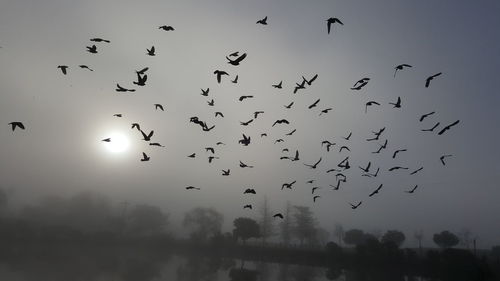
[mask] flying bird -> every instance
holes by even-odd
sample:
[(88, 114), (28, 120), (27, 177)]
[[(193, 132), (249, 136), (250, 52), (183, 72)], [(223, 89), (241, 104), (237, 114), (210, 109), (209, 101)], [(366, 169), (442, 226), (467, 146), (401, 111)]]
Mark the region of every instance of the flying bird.
[(432, 111), (432, 112), (425, 114), (422, 115), (419, 119), (420, 123), (421, 122), (427, 117), (435, 113), (435, 111)]
[(409, 168), (407, 167), (395, 166), (391, 168), (390, 167), (389, 171), (399, 170), (400, 169), (408, 170)]
[(224, 116), (222, 112), (215, 112), (215, 117), (220, 116), (220, 117), (224, 117)]
[(401, 108), (401, 99), (398, 95), (398, 98), (396, 102), (397, 103), (388, 103), (394, 106), (392, 107), (394, 108)]
[(221, 79), (222, 75), (230, 75), (227, 72), (219, 70), (215, 70), (214, 73), (217, 77), (217, 82), (220, 83), (221, 83)]
[(316, 74), (309, 80), (308, 80), (302, 76), (303, 79), (309, 86), (313, 84), (311, 83), (313, 82), (318, 78), (318, 74)]
[(407, 149), (399, 149), (395, 151), (394, 152), (393, 154), (392, 157), (394, 160), (395, 158), (396, 157), (398, 153), (407, 151)]
[(444, 167), (444, 165), (446, 165), (445, 161), (444, 160), (444, 159), (452, 156), (453, 155), (442, 155), (440, 158), (440, 160)]
[(151, 146), (166, 147), (162, 145), (159, 143), (155, 142), (153, 143), (149, 143), (150, 147)]
[(122, 117), (122, 114), (113, 114), (114, 117), (120, 117), (118, 118)]
[(147, 51), (147, 55), (151, 56), (155, 56), (155, 48), (153, 45), (150, 49), (146, 49)]
[(272, 127), (273, 127), (277, 124), (289, 124), (289, 121), (285, 119), (280, 119), (278, 120), (277, 120), (273, 123)]
[(322, 188), (318, 186), (314, 186), (316, 187), (313, 187), (311, 191), (312, 193), (310, 194), (314, 194), (316, 190)]
[(215, 159), (219, 159), (219, 157), (213, 156), (209, 156), (208, 158), (208, 162), (211, 163), (213, 163), (211, 162)]
[(414, 188), (408, 191), (404, 191), (407, 193), (411, 193), (410, 194), (415, 192), (415, 191), (418, 187), (418, 185), (416, 185), (413, 187)]
[(88, 52), (91, 53), (96, 54), (97, 52), (98, 54), (96, 45), (91, 45), (93, 46), (88, 47), (90, 46), (86, 46)]
[(456, 125), (460, 122), (460, 120), (456, 120), (456, 121), (444, 127), (438, 134), (439, 135), (441, 135), (452, 127)]
[(293, 101), (289, 104), (284, 106), (285, 108), (289, 109), (293, 106), (294, 102)]
[(281, 80), (278, 84), (274, 84), (271, 86), (278, 89), (282, 89), (282, 81)]
[(316, 202), (317, 199), (321, 197), (322, 196), (317, 195), (313, 197), (313, 202)]
[(230, 169), (226, 169), (228, 170), (222, 170), (222, 176), (229, 176), (230, 174)]
[(67, 75), (67, 71), (68, 67), (67, 65), (60, 65), (56, 67), (59, 68), (64, 75)]
[(137, 81), (134, 81), (133, 84), (140, 86), (145, 86), (145, 84), (147, 80), (148, 76), (145, 74), (143, 74), (137, 73)]
[(351, 209), (355, 209), (359, 207), (362, 203), (362, 201), (361, 201), (356, 204), (348, 203), (351, 205)]
[(237, 142), (245, 146), (248, 146), (249, 145), (251, 141), (251, 137), (249, 135), (248, 138), (245, 134), (241, 134), (243, 135), (243, 139), (241, 139)]
[(345, 140), (349, 140), (352, 135), (352, 132), (350, 132), (347, 137), (343, 137)]
[(294, 182), (286, 183), (282, 184), (281, 190), (283, 190), (285, 188), (291, 189), (291, 188), (296, 182), (296, 180), (292, 181)]
[(422, 170), (423, 170), (423, 166), (410, 173), (410, 175), (413, 175), (417, 173)]
[(160, 26), (159, 29), (161, 29), (165, 31), (173, 31), (175, 30), (172, 26), (162, 25), (164, 26)]
[(209, 90), (209, 88), (208, 88), (205, 90), (201, 89), (202, 93), (200, 94), (203, 96), (208, 96)]
[(351, 87), (351, 90), (360, 90), (365, 86), (366, 86), (370, 79), (371, 78), (363, 78), (359, 80), (352, 86), (354, 87)]
[(348, 151), (350, 151), (349, 147), (345, 146), (341, 146), (339, 150), (339, 153), (342, 152), (343, 148), (344, 149)]
[(379, 190), (382, 188), (383, 184), (380, 184), (378, 188), (371, 193), (370, 192), (369, 197), (371, 197), (376, 194), (378, 194)]
[(312, 109), (312, 108), (316, 107), (320, 100), (321, 99), (317, 99), (314, 103), (308, 106), (308, 109)]
[(326, 20), (327, 22), (327, 30), (329, 35), (330, 33), (332, 24), (337, 23), (341, 25), (344, 25), (342, 21), (341, 22), (338, 18), (332, 17)]
[(236, 75), (236, 76), (233, 81), (232, 79), (231, 82), (236, 84), (237, 82), (238, 84), (238, 75)]
[(184, 188), (187, 190), (200, 190), (200, 188), (192, 186), (188, 186)]
[(284, 135), (289, 136), (290, 136), (294, 134), (297, 130), (298, 129), (293, 129), (292, 131)]
[(369, 163), (367, 164), (366, 168), (364, 168), (360, 166), (358, 166), (360, 169), (366, 173), (369, 173), (370, 165), (371, 167), (371, 162), (367, 162)]
[(266, 17), (262, 19), (257, 21), (256, 24), (268, 25), (267, 24), (267, 15)]
[(154, 104), (156, 110), (159, 110), (164, 111), (164, 107), (160, 104)]
[(137, 128), (140, 132), (140, 125), (137, 123), (132, 123), (132, 128), (131, 126), (132, 129)]
[(427, 131), (431, 132), (440, 125), (440, 122), (437, 122), (432, 128), (428, 129), (421, 129), (421, 131)]
[(248, 120), (250, 121), (242, 122), (240, 120), (240, 125), (245, 126), (246, 126), (253, 122), (255, 120), (253, 119)]
[(252, 168), (255, 166), (248, 165), (244, 163), (240, 160), (239, 162), (239, 166), (242, 168)]
[(239, 56), (239, 51), (235, 51), (237, 52), (234, 52), (230, 54), (229, 53), (229, 57), (235, 57)]
[(430, 84), (431, 81), (435, 78), (441, 75), (442, 73), (440, 72), (438, 73), (428, 77), (427, 79), (426, 77), (426, 80), (425, 87), (428, 88)]
[(107, 142), (111, 142), (111, 138), (106, 138), (100, 141)]
[(411, 68), (412, 66), (408, 64), (399, 64), (401, 65), (397, 65), (394, 69), (395, 69), (394, 76), (395, 78), (397, 71), (403, 70), (406, 66), (406, 68)]
[(90, 41), (95, 42), (101, 43), (100, 42), (110, 43), (110, 40), (108, 40), (100, 38), (91, 38)]
[(367, 113), (367, 110), (368, 106), (376, 105), (380, 105), (378, 102), (374, 101), (370, 101), (366, 103), (365, 106), (365, 113)]
[(79, 65), (80, 68), (89, 70), (90, 71), (95, 71), (89, 67), (90, 66), (84, 65)]
[(255, 120), (257, 118), (259, 114), (263, 114), (265, 112), (263, 111), (256, 111), (255, 110), (254, 115)]
[(150, 141), (152, 136), (153, 136), (154, 132), (152, 129), (152, 132), (151, 130), (149, 134), (145, 134), (145, 132), (141, 130), (140, 131), (143, 137), (144, 142), (145, 141)]
[(242, 101), (249, 98), (253, 98), (255, 96), (251, 95), (244, 95), (239, 97), (239, 101)]
[(242, 60), (244, 60), (247, 56), (246, 52), (245, 54), (244, 52), (242, 55), (233, 60), (227, 56), (226, 57), (227, 61), (228, 59), (228, 63), (234, 66), (238, 66)]
[(278, 213), (274, 215), (273, 214), (273, 218), (278, 218), (283, 219), (284, 218), (282, 214), (280, 213)]
[(215, 152), (215, 151), (213, 147), (205, 147), (205, 151), (207, 152), (211, 152), (213, 155)]
[(252, 205), (248, 204), (249, 205), (244, 205), (243, 209), (244, 208), (245, 209), (249, 208), (247, 209), (252, 209)]
[(321, 111), (319, 115), (320, 116), (323, 114), (327, 114), (331, 109), (332, 111), (332, 108), (328, 108), (321, 110)]
[(21, 128), (19, 129), (25, 130), (25, 127), (23, 123), (22, 122), (14, 121), (16, 122), (11, 122), (8, 124), (12, 126), (11, 127), (12, 131), (15, 131), (16, 128)]
[(137, 71), (138, 70), (135, 71), (137, 75), (138, 74), (142, 74), (140, 75), (145, 74), (145, 72), (149, 70), (149, 67), (146, 67), (142, 69)]
[(304, 165), (312, 169), (316, 169), (318, 164), (322, 161), (322, 157), (320, 157), (320, 159), (315, 163), (311, 165), (312, 164), (308, 164), (304, 163)]
[(149, 161), (150, 159), (150, 158), (146, 153), (142, 152), (143, 157), (142, 158), (140, 161), (142, 162)]
[(123, 87), (118, 84), (116, 84), (116, 88), (117, 86), (116, 91), (119, 92), (135, 92), (135, 89), (128, 89)]
[(244, 193), (245, 194), (256, 194), (256, 191), (253, 189), (249, 188), (245, 190)]
[(189, 158), (195, 158), (196, 157), (196, 153), (193, 153), (187, 156)]
[(214, 106), (214, 99), (209, 100), (211, 101), (207, 101), (207, 104), (210, 106)]

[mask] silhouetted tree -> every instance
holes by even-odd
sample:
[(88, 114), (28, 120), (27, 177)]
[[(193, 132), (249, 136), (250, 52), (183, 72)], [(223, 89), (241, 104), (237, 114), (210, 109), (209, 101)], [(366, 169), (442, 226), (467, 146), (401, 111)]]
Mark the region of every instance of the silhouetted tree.
[(333, 233), (336, 238), (337, 236), (338, 241), (338, 245), (340, 246), (342, 245), (342, 241), (344, 237), (345, 233), (344, 229), (341, 223), (336, 223), (334, 227), (334, 231)]
[(491, 250), (491, 254), (494, 259), (498, 265), (499, 263), (500, 265), (500, 245), (496, 245), (498, 246), (493, 246)]
[(241, 238), (245, 244), (247, 239), (251, 238), (255, 238), (259, 237), (260, 233), (259, 232), (259, 226), (256, 221), (250, 218), (246, 218), (240, 217), (241, 218), (236, 218), (233, 223), (233, 224), (235, 228), (233, 231), (233, 235), (236, 239)]
[(185, 215), (183, 223), (183, 226), (192, 229), (191, 238), (200, 241), (206, 241), (209, 235), (214, 235), (220, 233), (223, 221), (223, 215), (218, 212), (213, 208), (205, 208), (199, 207), (193, 209), (187, 213)]
[(274, 235), (274, 227), (273, 223), (272, 212), (269, 205), (269, 202), (266, 195), (263, 202), (260, 207), (260, 213), (261, 217), (259, 221), (260, 231), (260, 235), (262, 239), (262, 243), (265, 244), (267, 239), (273, 235)]
[(291, 206), (289, 202), (287, 201), (284, 214), (283, 215), (283, 219), (281, 223), (280, 224), (280, 235), (282, 240), (284, 244), (289, 245), (291, 239), (292, 229), (292, 224), (290, 214), (291, 210)]
[(448, 231), (442, 231), (441, 233), (435, 234), (433, 236), (433, 241), (440, 247), (444, 249), (450, 248), (457, 245), (459, 241), (458, 237), (454, 234)]
[(352, 229), (347, 231), (346, 230), (344, 237), (344, 242), (349, 245), (359, 245), (365, 242), (366, 237), (365, 234), (362, 230), (356, 229)]
[(406, 237), (405, 236), (403, 232), (396, 230), (389, 230), (382, 236), (381, 241), (383, 243), (387, 243), (391, 242), (393, 243), (398, 247), (400, 247), (405, 240)]
[(144, 204), (135, 206), (131, 211), (128, 218), (128, 229), (131, 234), (140, 235), (154, 235), (163, 232), (168, 223), (168, 215), (164, 214), (159, 207)]
[(463, 228), (458, 234), (459, 236), (460, 244), (464, 247), (469, 250), (470, 249), (470, 245), (472, 241), (473, 240), (471, 231), (467, 228)]
[(415, 231), (414, 234), (414, 238), (417, 240), (419, 249), (420, 255), (422, 255), (422, 242), (424, 237), (424, 233), (423, 230), (418, 230), (420, 231)]
[(325, 247), (326, 254), (330, 257), (335, 259), (341, 256), (342, 252), (342, 248), (337, 244), (334, 242), (328, 242)]
[(294, 223), (293, 232), (299, 241), (301, 246), (302, 246), (305, 239), (313, 239), (316, 234), (316, 226), (315, 228), (316, 223), (312, 213), (309, 207), (305, 206), (294, 206), (295, 210), (293, 214), (294, 218)]

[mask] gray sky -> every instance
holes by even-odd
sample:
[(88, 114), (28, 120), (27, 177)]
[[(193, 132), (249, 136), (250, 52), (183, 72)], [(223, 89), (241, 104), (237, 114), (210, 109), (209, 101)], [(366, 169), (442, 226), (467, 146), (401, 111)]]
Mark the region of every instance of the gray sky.
[[(0, 185), (9, 191), (13, 201), (23, 202), (53, 193), (68, 195), (87, 189), (99, 191), (119, 201), (156, 204), (170, 212), (175, 223), (185, 211), (196, 206), (213, 206), (225, 214), (227, 229), (236, 216), (257, 216), (257, 211), (242, 210), (242, 205), (250, 203), (257, 206), (266, 194), (275, 212), (283, 211), (285, 202), (311, 206), (323, 227), (331, 229), (335, 222), (368, 230), (403, 229), (411, 237), (414, 230), (424, 229), (428, 238), (437, 231), (469, 229), (478, 236), (480, 245), (486, 247), (499, 242), (500, 228), (498, 224), (500, 165), (498, 159), (500, 97), (494, 85), (500, 72), (499, 1), (288, 1), (126, 1), (6, 0), (0, 4), (0, 160)], [(346, 156), (350, 157), (351, 169), (346, 171), (348, 182), (338, 191), (331, 190), (327, 184), (336, 184), (334, 173), (326, 173)], [(130, 139), (130, 148), (122, 153), (110, 153), (101, 141), (113, 132), (120, 132)], [(115, 83), (131, 88), (136, 77), (134, 70), (148, 66), (148, 83), (132, 94), (115, 93)], [(155, 130), (153, 140), (166, 145), (165, 149), (148, 146), (129, 125), (138, 121), (145, 130)], [(386, 130), (378, 143), (388, 139), (388, 148), (379, 154), (372, 154), (380, 145), (364, 140), (385, 125)], [(440, 122), (439, 129), (458, 119), (462, 121), (443, 135), (419, 131)], [(235, 51), (246, 52), (249, 56), (237, 67), (227, 64), (224, 56)], [(359, 167), (369, 162), (382, 170), (377, 178), (362, 177)], [(301, 160), (296, 162), (280, 160), (282, 147), (300, 151)], [(294, 84), (317, 73), (319, 77), (312, 85), (294, 95)], [(188, 120), (192, 115), (217, 126), (208, 134)], [(239, 74), (239, 84), (230, 83), (227, 77), (218, 85), (212, 72), (217, 69), (228, 71), (231, 80)], [(108, 38), (112, 44), (98, 43), (98, 55), (85, 51), (92, 37)], [(321, 197), (313, 205), (309, 180), (315, 178)], [(337, 16), (345, 26), (334, 25), (331, 35), (327, 33), (325, 20)], [(28, 129), (12, 133), (7, 124), (12, 121), (22, 121)], [(349, 90), (362, 77), (372, 78), (362, 91)], [(248, 121), (258, 109), (266, 112), (247, 127), (240, 126), (238, 121)], [(209, 165), (204, 147), (215, 147), (217, 159)], [(237, 143), (243, 133), (252, 137), (252, 143), (246, 148)], [(402, 63), (414, 65), (393, 77), (394, 66)], [(320, 144), (323, 139), (338, 143), (329, 153)], [(425, 78), (438, 72), (444, 72), (425, 89)], [(293, 190), (281, 190), (281, 183), (297, 180)], [(399, 95), (402, 100), (402, 109), (393, 109), (388, 103), (396, 100)], [(302, 164), (316, 162), (320, 156), (323, 160), (315, 171)], [(368, 194), (383, 182), (384, 186), (379, 195), (369, 198)], [(399, 165), (409, 167), (408, 171), (387, 172), (388, 168)], [(364, 104), (371, 99), (380, 103), (364, 113)], [(291, 124), (271, 126), (275, 119), (287, 118)], [(257, 196), (242, 195), (247, 187), (256, 188)], [(401, 148), (409, 149), (394, 160), (391, 152)], [(158, 29), (159, 25), (172, 25), (176, 31), (165, 32)], [(145, 53), (154, 44), (158, 55), (149, 58)], [(452, 153), (445, 166), (440, 165), (439, 156)], [(254, 169), (238, 168), (238, 160), (254, 165)], [(68, 75), (63, 76), (56, 66), (69, 65)], [(419, 116), (432, 111), (437, 112), (420, 124)], [(143, 151), (151, 156), (151, 162), (139, 162)], [(362, 201), (361, 207), (352, 211), (347, 203)], [(254, 22), (268, 15), (268, 26), (262, 26)], [(163, 103), (166, 112), (154, 111), (154, 103)], [(187, 185), (201, 186), (201, 191), (185, 191)], [(201, 97), (201, 88), (210, 88), (209, 98)], [(222, 178), (220, 170), (229, 168), (232, 176)], [(412, 196), (404, 192), (417, 184), (419, 188)], [(273, 89), (271, 85), (283, 80), (283, 90)], [(238, 102), (240, 95), (254, 95), (253, 99)], [(348, 145), (352, 152), (337, 152), (341, 145)], [(95, 72), (78, 68), (78, 64), (88, 64)], [(424, 170), (411, 177), (409, 172), (422, 166)], [(214, 118), (214, 111), (223, 111), (225, 118)], [(333, 108), (328, 114), (318, 116), (320, 109)], [(348, 142), (341, 138), (351, 131), (353, 135)], [(306, 107), (321, 98), (317, 108)], [(214, 98), (215, 106), (209, 107), (206, 101)], [(198, 156), (191, 160), (185, 156), (195, 152)], [(293, 129), (298, 129), (293, 136), (284, 136)], [(215, 146), (216, 141), (223, 141), (227, 146)], [(293, 101), (291, 110), (283, 107)], [(286, 142), (273, 144), (280, 137)], [(112, 116), (122, 112), (122, 119)], [(264, 131), (268, 138), (259, 138)]]

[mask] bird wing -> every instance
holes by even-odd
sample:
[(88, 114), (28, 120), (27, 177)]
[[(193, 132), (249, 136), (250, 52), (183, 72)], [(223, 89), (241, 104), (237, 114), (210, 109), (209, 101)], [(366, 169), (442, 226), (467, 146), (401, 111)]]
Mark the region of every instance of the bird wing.
[(236, 59), (235, 60), (234, 62), (237, 63), (241, 62), (242, 60), (246, 58), (247, 54), (245, 53), (244, 53)]

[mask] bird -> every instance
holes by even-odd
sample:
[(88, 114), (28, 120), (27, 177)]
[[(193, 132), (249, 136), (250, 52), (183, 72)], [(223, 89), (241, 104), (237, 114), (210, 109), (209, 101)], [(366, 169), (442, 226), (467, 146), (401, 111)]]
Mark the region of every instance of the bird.
[(371, 167), (371, 162), (369, 162), (366, 167), (367, 168), (364, 168), (360, 166), (358, 166), (360, 169), (366, 173), (369, 173), (370, 165)]
[(316, 107), (320, 100), (321, 99), (317, 99), (314, 103), (308, 106), (308, 109), (312, 109), (312, 108)]
[(132, 123), (132, 128), (131, 126), (132, 129), (137, 128), (140, 132), (140, 125), (137, 123)]
[(211, 162), (215, 159), (219, 159), (219, 157), (213, 156), (209, 156), (208, 158), (208, 162), (211, 163), (213, 163)]
[(228, 55), (231, 57), (235, 57), (239, 56), (239, 51), (235, 51), (237, 52), (234, 52)]
[(135, 92), (135, 89), (128, 89), (123, 87), (118, 84), (116, 84), (116, 88), (117, 86), (116, 91), (119, 92)]
[(285, 108), (289, 109), (293, 106), (294, 102), (293, 101), (289, 104), (284, 106)]
[(317, 199), (321, 197), (322, 196), (317, 195), (313, 197), (313, 202), (316, 202)]
[(293, 181), (289, 183), (283, 183), (281, 189), (282, 190), (285, 188), (291, 189), (291, 188), (296, 182), (296, 180)]
[(228, 170), (222, 170), (222, 176), (229, 176), (230, 174), (230, 169), (226, 169)]
[(357, 81), (353, 86), (352, 88), (351, 86), (351, 90), (360, 90), (365, 86), (366, 86), (370, 79), (370, 78), (365, 77), (367, 78), (363, 78)]
[(68, 67), (67, 65), (60, 65), (56, 67), (59, 68), (64, 75), (67, 75), (67, 71)]
[(277, 140), (276, 139), (274, 143), (276, 143), (274, 144), (284, 142), (284, 140), (282, 139), (278, 139)]
[(304, 79), (301, 83), (301, 84), (296, 83), (296, 85), (294, 89), (293, 93), (296, 94), (298, 90), (303, 89), (305, 89), (305, 85), (306, 81)]
[(430, 84), (431, 80), (432, 80), (437, 77), (441, 75), (442, 74), (440, 71), (439, 73), (432, 75), (427, 78), (426, 79), (425, 87), (428, 88)]
[(153, 143), (149, 143), (150, 147), (151, 146), (166, 147), (162, 145), (159, 143), (155, 142)]
[(438, 135), (441, 135), (452, 127), (456, 125), (460, 122), (460, 120), (456, 120), (456, 121), (446, 126), (439, 132), (438, 131)]
[(339, 153), (342, 152), (343, 149), (350, 151), (349, 147), (345, 146), (341, 146), (339, 150)]
[(155, 48), (153, 45), (150, 49), (146, 49), (147, 51), (147, 55), (151, 56), (155, 56)]
[(238, 75), (235, 75), (237, 76), (233, 79), (235, 80), (231, 80), (232, 83), (238, 83)]
[(253, 168), (253, 166), (249, 165), (248, 165), (244, 163), (240, 160), (239, 162), (239, 166), (242, 168)]
[(242, 101), (249, 98), (253, 98), (255, 96), (251, 95), (244, 95), (239, 97), (239, 101)]
[(378, 194), (379, 190), (382, 188), (383, 184), (380, 184), (378, 188), (371, 193), (370, 192), (369, 197), (371, 197), (376, 194)]
[[(346, 182), (347, 178), (344, 174), (340, 173), (338, 173), (335, 175), (336, 179), (336, 180), (344, 182)], [(342, 179), (339, 179), (340, 178)]]
[(410, 173), (410, 175), (413, 175), (417, 173), (422, 170), (423, 170), (423, 166)]
[(394, 108), (401, 108), (401, 97), (400, 99), (399, 95), (396, 103), (388, 103), (394, 106), (392, 107)]
[(326, 19), (327, 23), (327, 30), (329, 35), (330, 33), (332, 24), (337, 23), (341, 25), (344, 25), (342, 21), (341, 21), (337, 18), (333, 17)]
[(273, 218), (278, 218), (283, 219), (284, 218), (282, 214), (280, 213), (278, 213), (274, 215), (273, 214)]
[(159, 104), (154, 104), (156, 110), (159, 110), (164, 111), (164, 109), (163, 105)]
[(228, 59), (228, 63), (234, 66), (238, 66), (242, 60), (244, 60), (247, 56), (246, 52), (245, 54), (244, 52), (242, 55), (233, 60), (227, 56), (226, 57), (227, 61)]
[(327, 152), (331, 151), (330, 150), (330, 147), (336, 144), (337, 143), (331, 143), (331, 142), (327, 140), (323, 140), (325, 141), (322, 141), (321, 146), (324, 146), (326, 143)]
[(284, 81), (281, 81), (277, 84), (273, 84), (272, 87), (279, 89), (282, 89), (282, 82)]
[(251, 141), (251, 137), (249, 135), (248, 137), (244, 134), (242, 134), (243, 138), (244, 139), (241, 139), (237, 142), (245, 146), (248, 146), (249, 145)]
[(248, 204), (249, 205), (244, 205), (243, 209), (244, 207), (244, 209), (249, 208), (247, 209), (252, 209), (252, 205)]
[(318, 164), (322, 161), (322, 157), (320, 157), (320, 159), (315, 163), (311, 165), (312, 164), (308, 164), (304, 163), (305, 166), (307, 166), (312, 169), (316, 169)]
[(209, 90), (211, 89), (207, 88), (206, 90), (201, 89), (202, 93), (200, 94), (203, 96), (208, 96)]
[(207, 101), (207, 104), (210, 106), (214, 106), (215, 102), (214, 104), (214, 99), (209, 100), (211, 101)]
[(267, 137), (267, 133), (261, 133), (261, 135), (259, 136), (263, 137)]
[(107, 142), (111, 142), (111, 138), (106, 138), (100, 141)]
[(262, 19), (257, 21), (256, 24), (267, 25), (267, 15), (266, 17)]
[(97, 43), (101, 42), (110, 43), (110, 40), (99, 38), (91, 38), (90, 41), (95, 42), (99, 42)]
[(355, 209), (359, 207), (362, 203), (362, 201), (361, 201), (356, 204), (348, 203), (351, 205), (351, 209)]
[(289, 121), (285, 119), (279, 119), (275, 121), (272, 126), (273, 127), (277, 124), (289, 124)]
[(309, 180), (305, 183), (311, 184), (316, 180)]
[(173, 31), (175, 30), (172, 26), (162, 25), (164, 26), (160, 26), (159, 29), (161, 29), (165, 31)]
[(398, 153), (407, 151), (407, 149), (399, 149), (395, 151), (394, 152), (392, 156), (393, 159), (395, 159), (395, 158)]
[(250, 121), (242, 122), (240, 120), (240, 125), (245, 126), (246, 126), (253, 122), (255, 120), (253, 119), (248, 120)]
[(446, 164), (444, 160), (444, 159), (453, 156), (451, 155), (442, 155), (441, 157), (440, 155), (440, 160), (443, 166), (447, 165)]
[(289, 136), (290, 136), (294, 134), (297, 130), (298, 129), (293, 129), (292, 131), (284, 135)]
[(90, 71), (95, 71), (89, 67), (90, 66), (84, 65), (79, 65), (80, 68), (89, 70)]
[(215, 112), (215, 117), (220, 116), (220, 117), (224, 117), (224, 116), (222, 112)]
[(312, 85), (312, 81), (313, 82), (318, 78), (318, 74), (316, 74), (309, 80), (306, 79), (302, 76), (303, 79), (309, 86)]
[(200, 188), (192, 186), (188, 186), (184, 188), (187, 190), (200, 190)]
[(323, 114), (327, 114), (331, 109), (332, 111), (332, 108), (328, 108), (321, 110), (321, 111), (319, 115), (320, 116)]
[(312, 193), (313, 195), (316, 190), (322, 188), (318, 186), (314, 186), (316, 187), (313, 187), (311, 193), (312, 191), (311, 195)]
[(254, 189), (248, 188), (244, 191), (244, 194), (256, 194), (256, 191)]
[(347, 137), (343, 137), (345, 140), (349, 140), (352, 135), (352, 132), (350, 132)]
[(427, 117), (435, 113), (435, 111), (432, 111), (432, 112), (425, 114), (421, 115), (421, 117), (419, 119), (420, 123), (421, 122)]
[(440, 122), (437, 122), (432, 128), (428, 129), (421, 129), (421, 131), (427, 131), (431, 132), (440, 125)]
[(88, 47), (90, 46), (86, 46), (88, 52), (91, 53), (96, 54), (97, 52), (98, 54), (96, 45), (91, 45), (93, 46)]
[(150, 157), (144, 152), (142, 152), (143, 158), (142, 156), (141, 162), (149, 161), (150, 159)]
[(373, 177), (377, 177), (378, 173), (380, 169), (381, 168), (377, 168), (377, 171), (374, 173), (368, 173), (361, 175), (364, 176)]
[(193, 153), (187, 156), (189, 158), (195, 158), (196, 157), (196, 153)]
[(205, 147), (205, 151), (207, 152), (211, 152), (213, 155), (215, 152), (215, 151), (213, 147)]
[(413, 187), (414, 188), (408, 191), (404, 191), (407, 193), (411, 193), (410, 194), (415, 192), (415, 191), (418, 187), (418, 185), (416, 185)]
[(394, 74), (394, 78), (396, 75), (397, 71), (402, 70), (406, 67), (409, 68), (413, 67), (412, 66), (408, 64), (399, 64), (401, 65), (396, 65), (398, 66), (394, 67), (395, 71)]
[(8, 124), (12, 126), (11, 127), (12, 131), (15, 131), (16, 128), (21, 128), (19, 129), (25, 130), (25, 127), (23, 123), (18, 121), (13, 121), (15, 122), (11, 122)]
[(113, 114), (114, 117), (122, 117), (122, 114)]
[(146, 67), (140, 70), (136, 70), (136, 72), (135, 70), (136, 74), (142, 74), (140, 75), (145, 74), (145, 72), (149, 70), (149, 67)]
[(376, 105), (380, 105), (378, 102), (374, 101), (370, 101), (366, 103), (365, 106), (365, 113), (367, 113), (367, 110), (368, 106)]
[(225, 145), (225, 143), (219, 141), (219, 142), (216, 143), (216, 145)]
[(134, 81), (133, 84), (140, 86), (145, 86), (145, 82), (147, 81), (148, 76), (145, 74), (141, 74), (137, 73), (137, 81)]
[(153, 130), (151, 131), (150, 132), (150, 133), (146, 135), (144, 131), (140, 130), (140, 131), (143, 136), (143, 140), (148, 141), (150, 141), (152, 136), (153, 136), (154, 132)]
[(217, 77), (217, 82), (220, 83), (221, 83), (221, 79), (222, 75), (230, 75), (227, 72), (219, 70), (215, 70), (214, 73)]
[(393, 167), (392, 167), (388, 170), (391, 171), (402, 169), (406, 170), (410, 169), (407, 167), (395, 166)]
[(340, 179), (339, 181), (338, 179), (337, 184), (336, 186), (329, 184), (329, 186), (333, 188), (335, 190), (339, 190), (340, 186)]
[(257, 118), (259, 114), (263, 114), (265, 112), (263, 111), (256, 111), (255, 110), (254, 115), (255, 120)]

